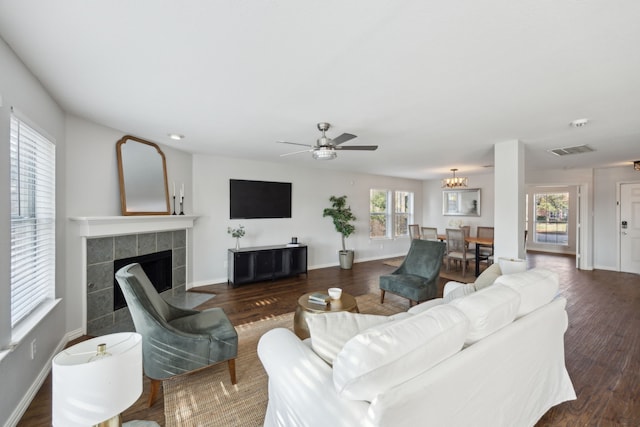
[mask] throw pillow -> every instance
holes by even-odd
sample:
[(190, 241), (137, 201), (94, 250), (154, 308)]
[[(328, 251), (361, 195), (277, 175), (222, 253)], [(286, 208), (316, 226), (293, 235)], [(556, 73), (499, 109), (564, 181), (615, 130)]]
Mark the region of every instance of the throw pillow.
[(496, 280), (502, 274), (501, 269), (498, 263), (494, 263), (482, 272), (477, 278), (474, 283), (476, 290), (480, 290), (485, 288), (493, 284)]
[(453, 300), (449, 305), (457, 308), (465, 314), (470, 320), (469, 332), (464, 343), (469, 345), (474, 343), (512, 322), (515, 318), (520, 304), (520, 295), (515, 291), (509, 287), (504, 285), (494, 284), (494, 285), (474, 293), (466, 297)]
[(311, 341), (311, 347), (316, 354), (331, 365), (338, 354), (346, 342), (354, 336), (370, 327), (394, 320), (388, 316), (353, 313), (349, 312), (335, 312), (333, 313), (311, 315), (306, 318), (310, 333)]
[(420, 374), (458, 351), (462, 348), (469, 326), (469, 319), (457, 308), (449, 304), (437, 306), (403, 320), (391, 322), (371, 328), (357, 335), (347, 342), (334, 360), (333, 369), (333, 378), (335, 389), (340, 396), (347, 399), (371, 401), (379, 394)]
[(559, 287), (559, 281), (557, 273), (545, 269), (535, 268), (524, 272), (502, 276), (496, 280), (496, 284), (501, 284), (506, 285), (520, 294), (521, 301), (517, 317), (523, 316), (548, 303), (557, 295)]

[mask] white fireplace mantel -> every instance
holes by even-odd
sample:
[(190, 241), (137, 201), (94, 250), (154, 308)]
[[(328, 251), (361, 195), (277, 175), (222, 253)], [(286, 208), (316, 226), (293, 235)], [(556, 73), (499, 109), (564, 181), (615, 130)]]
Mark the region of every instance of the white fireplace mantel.
[(194, 224), (198, 217), (193, 215), (147, 215), (143, 216), (108, 216), (86, 217), (70, 217), (69, 220), (73, 222), (77, 227), (77, 233), (79, 236), (92, 238), (97, 237), (121, 235), (154, 232), (159, 232), (193, 228)]
[[(74, 337), (87, 334), (87, 240), (93, 238), (146, 233), (154, 233), (178, 230), (186, 230), (186, 263), (185, 282), (187, 291), (191, 287), (190, 280), (192, 273), (192, 254), (191, 243), (194, 225), (199, 216), (191, 215), (147, 215), (143, 216), (110, 216), (72, 217), (68, 218), (73, 229), (71, 233), (75, 236), (78, 242), (71, 245), (69, 255), (71, 259), (76, 259), (75, 267), (69, 275), (69, 287), (74, 290), (68, 294), (78, 296), (77, 306), (81, 307), (81, 322), (80, 329)], [(81, 293), (75, 293), (76, 289), (80, 289)]]

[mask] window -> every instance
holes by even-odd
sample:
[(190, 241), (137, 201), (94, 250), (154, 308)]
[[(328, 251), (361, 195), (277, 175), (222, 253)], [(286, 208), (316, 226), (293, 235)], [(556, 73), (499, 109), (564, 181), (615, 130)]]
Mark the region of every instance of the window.
[(412, 223), (413, 219), (413, 200), (414, 196), (412, 192), (400, 191), (391, 192), (390, 190), (370, 189), (370, 238), (391, 238), (393, 233), (393, 237), (397, 237), (408, 236), (408, 224)]
[(556, 192), (554, 193), (538, 193), (534, 194), (535, 211), (535, 219), (534, 242), (558, 245), (568, 245), (568, 226), (569, 196), (569, 192)]
[(390, 230), (388, 226), (390, 223), (390, 191), (386, 190), (372, 189), (370, 191), (370, 238), (386, 238), (390, 237)]
[(409, 236), (408, 227), (409, 224), (413, 223), (413, 192), (397, 191), (394, 194), (394, 223), (395, 237)]
[(10, 158), (11, 168), (10, 187), (11, 209), (11, 324), (12, 328), (47, 300), (54, 299), (55, 283), (55, 144), (12, 114), (10, 128)]

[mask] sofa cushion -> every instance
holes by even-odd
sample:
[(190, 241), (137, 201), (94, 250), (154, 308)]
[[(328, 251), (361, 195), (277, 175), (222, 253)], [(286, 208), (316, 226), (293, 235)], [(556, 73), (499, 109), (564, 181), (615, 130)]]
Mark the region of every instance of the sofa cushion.
[(495, 284), (489, 287), (462, 298), (455, 299), (448, 304), (457, 308), (465, 314), (470, 320), (469, 332), (464, 343), (470, 345), (480, 340), (486, 336), (500, 329), (510, 323), (515, 319), (520, 303), (520, 295), (508, 286)]
[(502, 284), (507, 286), (519, 293), (521, 298), (520, 306), (517, 314), (517, 318), (523, 316), (548, 303), (557, 295), (559, 287), (559, 281), (557, 273), (541, 268), (536, 268), (523, 272), (502, 276), (496, 280), (496, 284)]
[(425, 371), (458, 351), (462, 348), (469, 326), (469, 320), (460, 310), (450, 305), (439, 305), (423, 312), (399, 321), (394, 321), (368, 329), (349, 340), (338, 354), (333, 365), (333, 380), (337, 393), (345, 399), (371, 401), (377, 395)]
[(372, 326), (388, 322), (394, 320), (394, 317), (346, 312), (335, 312), (323, 314), (306, 316), (306, 320), (309, 328), (311, 340), (311, 347), (315, 353), (328, 363), (332, 365), (336, 356), (346, 342), (354, 336)]
[(493, 284), (496, 280), (502, 273), (499, 264), (494, 263), (483, 271), (476, 279), (474, 283), (476, 290), (480, 290), (485, 288)]

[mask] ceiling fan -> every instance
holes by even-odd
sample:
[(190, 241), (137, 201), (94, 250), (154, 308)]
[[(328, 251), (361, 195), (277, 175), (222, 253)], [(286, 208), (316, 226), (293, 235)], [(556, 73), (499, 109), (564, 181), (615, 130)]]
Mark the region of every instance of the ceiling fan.
[(322, 160), (330, 160), (337, 157), (337, 150), (351, 150), (372, 151), (377, 149), (378, 145), (356, 146), (342, 146), (341, 144), (357, 137), (354, 134), (344, 133), (333, 139), (326, 136), (325, 132), (330, 128), (330, 124), (326, 122), (321, 122), (317, 124), (317, 128), (322, 132), (322, 136), (318, 138), (315, 145), (310, 145), (284, 141), (277, 141), (278, 143), (282, 143), (307, 147), (309, 149), (282, 154), (281, 156), (285, 156), (307, 152), (312, 152), (313, 159)]

